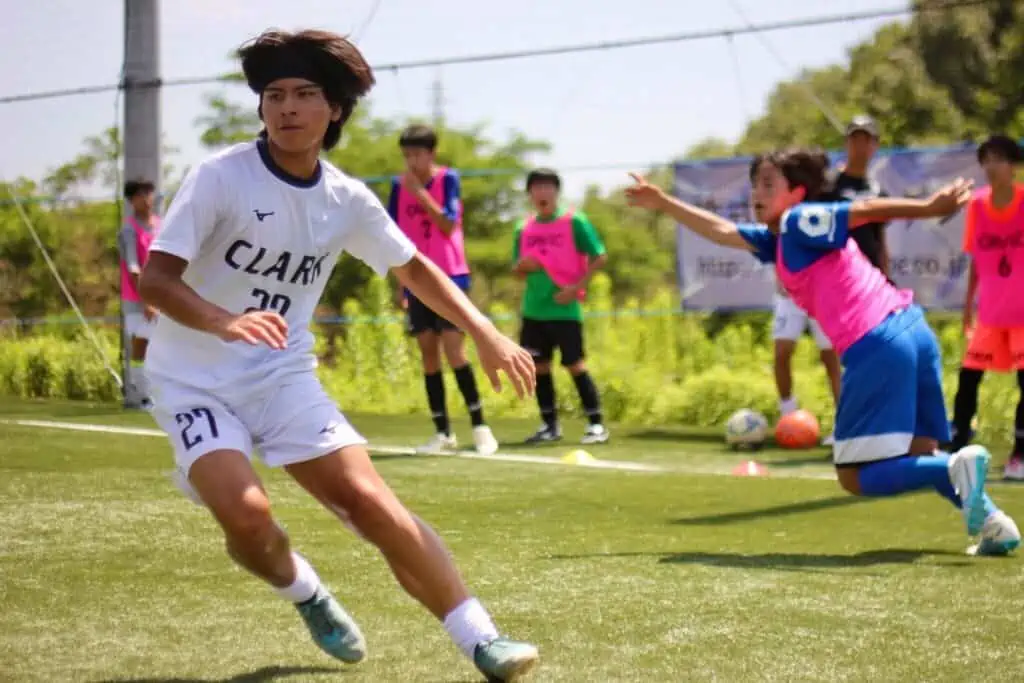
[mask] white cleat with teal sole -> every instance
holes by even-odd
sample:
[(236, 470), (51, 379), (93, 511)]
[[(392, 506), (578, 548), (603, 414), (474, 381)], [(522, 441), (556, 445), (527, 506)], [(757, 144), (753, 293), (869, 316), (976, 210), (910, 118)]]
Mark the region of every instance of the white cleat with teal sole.
[(987, 517), (984, 500), (985, 486), (991, 456), (987, 449), (978, 445), (970, 445), (956, 452), (950, 457), (949, 466), (950, 479), (962, 503), (962, 511), (968, 535), (973, 537), (981, 532)]
[(314, 641), (321, 650), (338, 660), (351, 664), (359, 662), (366, 657), (366, 641), (359, 627), (354, 620), (325, 588), (320, 587), (310, 600), (295, 605), (307, 626)]
[(535, 667), (539, 660), (539, 653), (536, 647), (530, 644), (516, 641), (503, 637), (499, 637), (485, 643), (478, 644), (474, 652), (474, 662), (477, 667), (487, 678), (488, 683), (512, 683), (519, 681)]

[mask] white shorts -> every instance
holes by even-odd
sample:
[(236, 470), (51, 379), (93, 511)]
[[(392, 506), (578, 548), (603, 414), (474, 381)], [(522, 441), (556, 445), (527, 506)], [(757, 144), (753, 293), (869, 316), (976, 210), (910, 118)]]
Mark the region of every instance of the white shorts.
[(774, 304), (773, 327), (773, 339), (797, 341), (809, 325), (813, 339), (820, 350), (832, 349), (832, 345), (816, 320), (809, 318), (808, 314), (791, 299), (787, 297), (776, 295)]
[(124, 330), (127, 338), (133, 338), (131, 337), (149, 340), (157, 320), (146, 320), (145, 315), (139, 312), (126, 312), (124, 315)]
[(365, 444), (366, 440), (353, 428), (326, 392), (314, 374), (308, 373), (288, 378), (270, 392), (259, 393), (240, 401), (227, 401), (204, 390), (161, 378), (150, 378), (154, 417), (171, 441), (178, 472), (186, 478), (192, 465), (205, 454), (217, 450), (237, 450), (251, 458), (255, 447), (259, 451), (261, 459), (269, 467), (279, 467), (315, 459), (347, 446)]

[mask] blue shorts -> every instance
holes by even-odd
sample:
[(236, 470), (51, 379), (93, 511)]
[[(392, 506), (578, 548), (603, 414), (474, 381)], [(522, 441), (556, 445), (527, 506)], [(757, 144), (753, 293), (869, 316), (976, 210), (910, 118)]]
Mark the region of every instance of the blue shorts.
[(945, 442), (951, 438), (943, 394), (941, 357), (937, 339), (917, 305), (893, 313), (845, 351), (842, 357), (843, 373), (835, 427), (834, 461), (836, 465), (848, 465), (883, 460), (907, 454), (913, 437), (918, 436)]

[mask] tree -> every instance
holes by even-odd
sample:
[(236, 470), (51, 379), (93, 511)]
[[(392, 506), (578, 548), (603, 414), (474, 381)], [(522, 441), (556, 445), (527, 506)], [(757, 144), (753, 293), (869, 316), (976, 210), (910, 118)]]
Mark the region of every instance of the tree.
[[(946, 92), (956, 108), (964, 117), (972, 134), (979, 135), (999, 131), (1018, 136), (1024, 135), (1024, 92), (1020, 87), (1020, 75), (1024, 70), (1024, 6), (1017, 0), (995, 0), (983, 5), (962, 8), (952, 11), (927, 11), (916, 14), (909, 27), (914, 46), (921, 56), (929, 79)], [(918, 0), (915, 4), (919, 9), (945, 4), (945, 0)]]
[(713, 137), (708, 137), (699, 141), (686, 150), (680, 158), (683, 161), (695, 161), (719, 158), (726, 158), (733, 155), (734, 145), (721, 138)]

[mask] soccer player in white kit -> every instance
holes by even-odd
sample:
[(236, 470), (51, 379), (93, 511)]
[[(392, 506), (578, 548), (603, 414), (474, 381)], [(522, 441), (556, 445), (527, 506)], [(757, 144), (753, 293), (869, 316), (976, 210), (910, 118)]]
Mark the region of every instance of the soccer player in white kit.
[(224, 532), (229, 556), (296, 606), (318, 646), (337, 659), (353, 663), (365, 658), (366, 642), (358, 626), (324, 586), (308, 562), (290, 548), (289, 539), (272, 518), (268, 496), (249, 461), (255, 447), (269, 467), (282, 467), (312, 496), (381, 551), (402, 587), (440, 619), (456, 644), (491, 681), (515, 681), (538, 661), (536, 647), (500, 636), (486, 609), (470, 595), (439, 536), (400, 503), (372, 466), (364, 441), (326, 394), (316, 376), (310, 320), (336, 260), (347, 251), (382, 275), (391, 270), (414, 295), (474, 338), (482, 365), (497, 389), (504, 371), (521, 397), (533, 392), (536, 374), (530, 354), (502, 334), (435, 265), (419, 254), (368, 188), (319, 158), (320, 151), (334, 147), (358, 100), (375, 83), (371, 69), (354, 45), (334, 33), (309, 30), (293, 34), (269, 30), (238, 50), (244, 76), (257, 94), (264, 130), (257, 141), (236, 145), (204, 161), (191, 171), (173, 201), (141, 278), (141, 296), (161, 313), (147, 355), (156, 418), (174, 447), (179, 487), (209, 509)]

